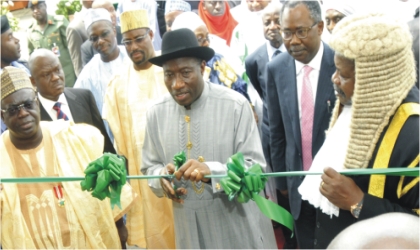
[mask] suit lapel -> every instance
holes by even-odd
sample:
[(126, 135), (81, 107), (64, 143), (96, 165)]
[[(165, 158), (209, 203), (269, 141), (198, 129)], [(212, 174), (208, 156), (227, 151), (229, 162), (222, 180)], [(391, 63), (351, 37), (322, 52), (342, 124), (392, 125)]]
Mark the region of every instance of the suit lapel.
[(283, 98), (285, 98), (285, 105), (292, 123), (293, 133), (295, 140), (296, 145), (301, 153), (301, 138), (300, 123), (298, 105), (297, 89), (296, 74), (296, 69), (293, 57), (289, 55), (285, 67), (287, 69), (285, 73), (285, 77), (283, 82), (285, 83), (284, 89), (284, 93)]
[(81, 112), (84, 108), (77, 100), (77, 96), (73, 93), (72, 93), (71, 89), (69, 89), (65, 88), (64, 93), (66, 97), (71, 114), (75, 123), (79, 123), (84, 121), (83, 116), (83, 112)]
[(324, 119), (328, 119), (328, 116), (332, 111), (334, 101), (333, 100), (334, 92), (332, 84), (331, 77), (333, 73), (335, 68), (334, 63), (330, 58), (334, 58), (330, 55), (333, 53), (325, 43), (324, 46), (324, 53), (322, 59), (317, 89), (314, 117), (313, 132), (313, 141), (315, 141), (320, 132), (325, 132), (321, 131), (320, 127)]
[(44, 121), (52, 121), (52, 119), (48, 113), (45, 109), (40, 101), (37, 103), (39, 103), (40, 109), (41, 120)]

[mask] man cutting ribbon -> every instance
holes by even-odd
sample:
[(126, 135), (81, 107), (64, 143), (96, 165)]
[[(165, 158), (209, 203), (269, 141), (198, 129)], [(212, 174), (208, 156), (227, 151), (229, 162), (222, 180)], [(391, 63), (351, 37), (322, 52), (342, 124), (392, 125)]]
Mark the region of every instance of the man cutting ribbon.
[(226, 159), (238, 152), (243, 152), (246, 168), (258, 162), (265, 170), (265, 164), (261, 144), (250, 105), (245, 98), (233, 90), (203, 81), (203, 75), (206, 61), (213, 57), (214, 51), (207, 47), (200, 47), (194, 33), (186, 28), (165, 33), (163, 39), (161, 56), (150, 59), (151, 63), (163, 67), (165, 84), (170, 93), (155, 103), (148, 111), (141, 172), (148, 175), (159, 175), (175, 172), (172, 157), (183, 149), (186, 153), (186, 162), (175, 173), (176, 191), (167, 179), (149, 180), (149, 185), (157, 196), (167, 195), (173, 202), (176, 248), (277, 248), (270, 220), (261, 213), (255, 203), (241, 203), (235, 200), (229, 201), (220, 184), (220, 178), (209, 179), (203, 177), (210, 174), (227, 174)]

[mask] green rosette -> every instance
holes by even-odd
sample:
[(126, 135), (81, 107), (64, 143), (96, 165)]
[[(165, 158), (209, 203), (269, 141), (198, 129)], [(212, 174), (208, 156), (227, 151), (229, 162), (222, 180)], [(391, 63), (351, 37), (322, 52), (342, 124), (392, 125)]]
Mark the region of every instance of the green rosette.
[(85, 190), (92, 192), (92, 196), (101, 200), (103, 200), (107, 197), (110, 199), (112, 209), (116, 204), (120, 209), (122, 209), (120, 201), (121, 192), (123, 186), (126, 182), (126, 167), (125, 169), (126, 162), (124, 157), (120, 157), (114, 154), (108, 153), (104, 153), (101, 157), (90, 163), (84, 172), (86, 174), (84, 180), (80, 183), (83, 191)]
[(244, 204), (250, 200), (254, 200), (261, 211), (265, 215), (269, 218), (287, 227), (293, 232), (293, 217), (288, 211), (277, 204), (259, 195), (259, 194), (264, 188), (267, 181), (267, 177), (263, 176), (262, 168), (259, 164), (255, 164), (247, 170), (245, 167), (245, 161), (242, 153), (237, 153), (229, 158), (227, 164), (228, 172), (226, 177), (221, 179), (220, 183), (231, 202), (236, 197), (237, 201)]
[(186, 155), (184, 151), (182, 151), (174, 155), (173, 160), (175, 168), (175, 172), (176, 171), (186, 162)]
[[(186, 161), (186, 155), (184, 151), (182, 151), (174, 155), (173, 160), (173, 161), (175, 168), (175, 173)], [(177, 187), (174, 183), (173, 186), (174, 191), (178, 190), (177, 189)], [(181, 196), (177, 195), (176, 194), (177, 198), (181, 198), (179, 197)]]

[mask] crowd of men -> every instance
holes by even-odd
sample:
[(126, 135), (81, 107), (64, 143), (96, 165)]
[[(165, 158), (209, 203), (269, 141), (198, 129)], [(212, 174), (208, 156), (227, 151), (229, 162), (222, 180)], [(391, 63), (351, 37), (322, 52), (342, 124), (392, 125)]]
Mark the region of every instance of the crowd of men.
[[(413, 11), (415, 20), (407, 23), (388, 13), (374, 12), (351, 1), (245, 1), (121, 0), (116, 12), (110, 0), (83, 1), (83, 8), (70, 23), (64, 16), (47, 14), (47, 1), (33, 0), (28, 2), (35, 20), (28, 30), (29, 61), (21, 62), (19, 39), (15, 38), (6, 16), (1, 16), (1, 112), (2, 124), (0, 177), (5, 178), (30, 177), (81, 177), (87, 165), (107, 152), (126, 158), (127, 175), (173, 175), (173, 178), (153, 178), (146, 180), (131, 180), (122, 187), (121, 206), (110, 207), (108, 198), (102, 201), (81, 190), (78, 182), (0, 183), (1, 248), (124, 248), (128, 245), (144, 248), (278, 248), (273, 228), (279, 226), (264, 215), (253, 201), (242, 203), (227, 196), (220, 178), (207, 178), (208, 175), (227, 175), (227, 159), (238, 152), (243, 153), (245, 169), (258, 163), (264, 172), (303, 171), (301, 176), (270, 178), (261, 194), (289, 210), (294, 220), (294, 231), (281, 227), (286, 240), (283, 248), (322, 248), (419, 247), (419, 178), (406, 176), (365, 175), (344, 176), (339, 172), (348, 169), (411, 168), (419, 166), (418, 9)], [(172, 158), (181, 151), (186, 152), (186, 162), (177, 169)], [(305, 175), (305, 171), (322, 172), (322, 175)], [(356, 233), (366, 240), (354, 240)], [(391, 226), (403, 222), (405, 226)]]

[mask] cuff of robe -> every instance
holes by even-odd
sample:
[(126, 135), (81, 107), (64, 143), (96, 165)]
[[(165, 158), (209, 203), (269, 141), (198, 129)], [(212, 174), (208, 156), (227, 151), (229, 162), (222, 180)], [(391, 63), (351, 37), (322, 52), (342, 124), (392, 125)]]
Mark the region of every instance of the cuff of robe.
[[(205, 162), (205, 163), (209, 168), (211, 172), (212, 175), (226, 175), (227, 173), (227, 166), (219, 162)], [(221, 178), (212, 178), (211, 180), (211, 184), (213, 189), (213, 193), (219, 193), (223, 191), (224, 191), (220, 184), (220, 182)]]
[[(154, 179), (150, 179), (148, 180), (148, 184), (151, 189), (156, 196), (162, 198), (160, 197), (164, 197), (163, 190), (160, 181), (160, 179), (158, 178)], [(160, 173), (163, 168), (164, 167), (160, 167), (153, 170), (152, 175), (156, 176), (160, 175)]]

